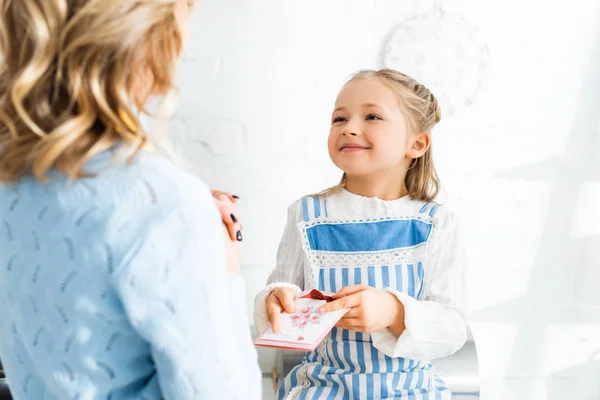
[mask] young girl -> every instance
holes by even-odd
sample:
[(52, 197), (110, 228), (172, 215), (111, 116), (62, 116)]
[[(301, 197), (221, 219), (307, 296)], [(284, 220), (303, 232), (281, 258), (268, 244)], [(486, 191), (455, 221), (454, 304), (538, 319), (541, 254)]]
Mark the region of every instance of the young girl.
[[(149, 138), (140, 125), (139, 115), (150, 98), (171, 92), (187, 29), (189, 0), (0, 0), (0, 303), (0, 356), (15, 400), (101, 399), (134, 400), (261, 399), (261, 377), (251, 340), (244, 304), (244, 287), (239, 272), (240, 224), (233, 204), (224, 193), (216, 192), (223, 218), (219, 214), (212, 195), (204, 183), (146, 145)], [(230, 233), (224, 229), (222, 220), (229, 223)]]
[(331, 159), (344, 173), (340, 184), (317, 195), (305, 197), (288, 207), (288, 220), (278, 252), (277, 265), (270, 277), (266, 289), (256, 297), (255, 324), (259, 331), (265, 330), (270, 320), (275, 331), (280, 330), (281, 311), (294, 312), (293, 298), (303, 290), (314, 289), (335, 292), (334, 300), (323, 307), (323, 312), (346, 308), (350, 310), (315, 351), (307, 354), (302, 364), (293, 369), (281, 385), (278, 393), (279, 399), (450, 399), (452, 394), (427, 361), (452, 354), (462, 347), (466, 339), (466, 323), (460, 308), (465, 266), (461, 257), (461, 245), (454, 214), (434, 202), (439, 186), (431, 152), (431, 129), (439, 122), (441, 114), (437, 101), (429, 90), (409, 77), (393, 70), (360, 71), (344, 86), (338, 96), (333, 113), (328, 144)]

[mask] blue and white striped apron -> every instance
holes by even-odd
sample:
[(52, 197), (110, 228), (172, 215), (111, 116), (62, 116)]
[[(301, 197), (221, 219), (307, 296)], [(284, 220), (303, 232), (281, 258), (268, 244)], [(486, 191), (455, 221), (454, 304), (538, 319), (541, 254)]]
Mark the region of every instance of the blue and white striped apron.
[[(338, 220), (329, 219), (327, 215), (326, 198), (308, 197), (303, 199), (304, 222), (300, 224), (306, 254), (309, 259), (314, 279), (306, 284), (308, 289), (314, 286), (320, 290), (335, 292), (349, 285), (367, 284), (372, 287), (383, 288), (389, 287), (418, 298), (422, 289), (424, 277), (423, 259), (411, 259), (406, 262), (390, 262), (386, 254), (401, 261), (403, 252), (410, 251), (426, 245), (432, 230), (431, 218), (438, 207), (434, 203), (425, 204), (418, 215), (389, 218)], [(348, 399), (373, 400), (377, 399), (426, 400), (446, 400), (451, 398), (451, 394), (445, 383), (436, 376), (431, 363), (399, 358), (390, 358), (375, 348), (369, 334), (334, 328), (314, 352), (308, 352), (301, 365), (294, 368), (281, 385), (278, 392), (278, 399)], [(386, 262), (380, 263), (375, 262), (381, 257)]]

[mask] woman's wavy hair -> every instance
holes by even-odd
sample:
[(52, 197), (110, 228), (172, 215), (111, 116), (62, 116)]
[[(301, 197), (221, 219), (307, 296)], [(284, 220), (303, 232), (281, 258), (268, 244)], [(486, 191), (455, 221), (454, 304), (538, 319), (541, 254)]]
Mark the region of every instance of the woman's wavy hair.
[(0, 167), (0, 182), (9, 183), (31, 174), (38, 180), (44, 180), (49, 169), (57, 169), (70, 178), (84, 177), (84, 164), (95, 155), (119, 144), (119, 149), (131, 156), (141, 149), (148, 139), (140, 124), (138, 113), (152, 96), (168, 94), (174, 87), (176, 65), (182, 50), (182, 37), (175, 15), (176, 0), (0, 0)]

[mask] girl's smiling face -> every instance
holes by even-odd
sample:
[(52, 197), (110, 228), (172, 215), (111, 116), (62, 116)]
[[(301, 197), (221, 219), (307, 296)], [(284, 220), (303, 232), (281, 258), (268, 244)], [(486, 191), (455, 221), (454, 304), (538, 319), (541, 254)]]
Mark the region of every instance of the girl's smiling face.
[(329, 155), (334, 164), (349, 176), (363, 176), (391, 170), (405, 170), (410, 166), (410, 161), (407, 155), (411, 145), (413, 136), (410, 132), (408, 123), (398, 101), (396, 95), (391, 88), (376, 78), (353, 80), (343, 87), (336, 100), (328, 141)]

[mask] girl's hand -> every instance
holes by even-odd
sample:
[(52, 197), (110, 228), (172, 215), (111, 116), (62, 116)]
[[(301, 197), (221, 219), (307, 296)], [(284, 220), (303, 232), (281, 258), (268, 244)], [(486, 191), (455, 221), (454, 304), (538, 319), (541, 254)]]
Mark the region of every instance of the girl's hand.
[(283, 311), (287, 312), (289, 314), (295, 313), (294, 292), (291, 288), (279, 288), (270, 293), (266, 300), (266, 307), (268, 318), (271, 323), (273, 332), (278, 333), (281, 327), (281, 315)]
[(404, 317), (404, 308), (402, 304), (395, 296), (390, 293), (364, 285), (357, 285), (344, 288), (339, 292), (333, 296), (334, 301), (328, 303), (321, 307), (321, 312), (327, 312), (349, 308), (350, 309), (338, 323), (336, 326), (340, 328), (361, 332), (369, 333), (379, 331), (388, 328), (398, 337), (405, 330)]
[(239, 213), (235, 204), (238, 201), (232, 195), (225, 192), (216, 191), (212, 191), (214, 197), (215, 197), (217, 206), (221, 214), (223, 222), (227, 228), (231, 241), (242, 241), (241, 225), (240, 220)]

